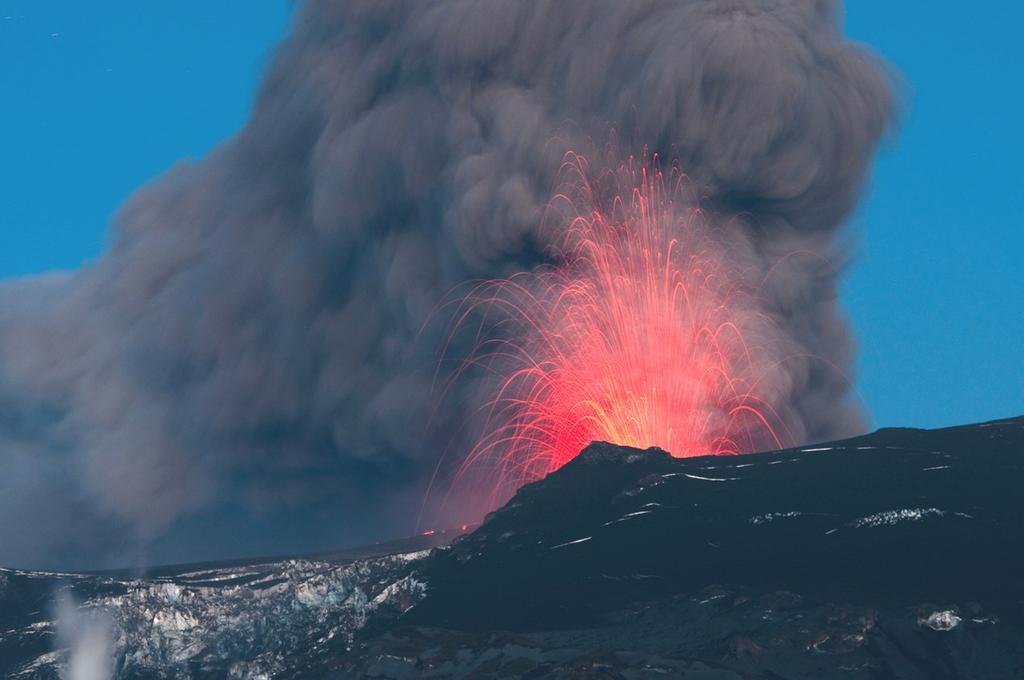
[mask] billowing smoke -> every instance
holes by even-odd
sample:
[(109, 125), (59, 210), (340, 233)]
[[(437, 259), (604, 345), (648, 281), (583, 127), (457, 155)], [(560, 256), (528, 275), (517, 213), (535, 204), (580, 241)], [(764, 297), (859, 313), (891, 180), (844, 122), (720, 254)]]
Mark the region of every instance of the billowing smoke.
[[(393, 498), (415, 495), (460, 426), (460, 412), (434, 414), (438, 324), (428, 323), (446, 293), (467, 279), (508, 275), (538, 262), (545, 250), (536, 229), (566, 150), (600, 149), (614, 132), (617, 148), (675, 158), (701, 189), (703, 205), (745, 238), (753, 271), (772, 271), (758, 297), (794, 345), (817, 358), (789, 362), (783, 396), (798, 440), (817, 440), (858, 431), (861, 417), (847, 401), (852, 343), (835, 301), (837, 264), (836, 233), (857, 197), (876, 146), (894, 110), (888, 82), (878, 62), (839, 33), (839, 3), (828, 0), (453, 0), (446, 2), (309, 0), (301, 5), (243, 130), (197, 164), (183, 163), (130, 198), (115, 222), (108, 251), (78, 272), (7, 282), (0, 290), (0, 562), (12, 563), (92, 562), (138, 537), (152, 541), (183, 518), (210, 511), (302, 514), (303, 508), (344, 507), (350, 525), (394, 530)], [(273, 551), (275, 537), (270, 531), (248, 548)]]

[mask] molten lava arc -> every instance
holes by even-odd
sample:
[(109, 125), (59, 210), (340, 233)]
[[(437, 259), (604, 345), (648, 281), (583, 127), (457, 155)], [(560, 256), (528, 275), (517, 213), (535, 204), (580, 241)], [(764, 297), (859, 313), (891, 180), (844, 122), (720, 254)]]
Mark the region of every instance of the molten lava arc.
[(710, 454), (726, 455), (779, 446), (783, 425), (768, 396), (759, 394), (762, 376), (777, 358), (772, 350), (772, 323), (758, 312), (754, 287), (731, 256), (727, 224), (717, 230), (687, 195), (690, 189), (684, 175), (674, 169), (663, 173), (655, 161), (632, 161), (593, 177), (585, 159), (572, 153), (563, 164), (561, 190), (551, 201), (539, 233), (543, 242), (553, 243), (551, 265), (476, 286), (461, 302), (456, 322), (463, 327), (472, 319), (495, 332), (481, 336), (467, 364), (484, 368), (488, 397), (480, 413), (482, 434), (459, 468), (455, 478), (485, 476), (496, 500), (564, 465), (595, 439), (635, 447), (660, 447), (680, 457)]

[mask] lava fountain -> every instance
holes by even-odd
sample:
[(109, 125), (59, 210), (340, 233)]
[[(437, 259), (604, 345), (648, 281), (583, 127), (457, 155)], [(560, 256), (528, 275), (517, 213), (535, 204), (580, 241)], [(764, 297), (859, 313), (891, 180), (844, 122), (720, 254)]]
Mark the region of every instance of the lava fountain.
[(457, 303), (456, 326), (479, 324), (476, 344), (463, 369), (481, 367), (488, 395), (479, 413), (482, 433), (455, 473), (456, 485), (470, 475), (478, 482), (482, 475), (495, 501), (561, 467), (594, 440), (636, 447), (659, 447), (679, 457), (713, 454), (728, 455), (783, 446), (786, 426), (762, 386), (779, 359), (770, 320), (758, 311), (756, 291), (731, 256), (727, 224), (718, 230), (690, 197), (693, 188), (679, 169), (659, 170), (657, 159), (635, 159), (595, 175), (584, 158), (572, 153), (564, 159), (558, 193), (551, 200), (540, 228), (543, 242), (552, 243), (551, 264), (504, 279), (480, 283)]

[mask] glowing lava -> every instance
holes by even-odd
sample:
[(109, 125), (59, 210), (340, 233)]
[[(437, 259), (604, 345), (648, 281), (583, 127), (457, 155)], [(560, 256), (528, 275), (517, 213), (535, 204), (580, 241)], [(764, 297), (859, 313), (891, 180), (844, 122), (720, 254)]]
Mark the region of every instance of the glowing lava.
[(563, 167), (563, 191), (553, 198), (542, 227), (542, 239), (555, 243), (553, 265), (477, 286), (462, 302), (457, 323), (482, 318), (481, 328), (494, 327), (497, 336), (480, 339), (470, 361), (493, 377), (490, 396), (481, 412), (484, 433), (459, 468), (457, 476), (484, 474), (497, 498), (560, 467), (595, 439), (635, 447), (658, 446), (679, 457), (709, 454), (733, 454), (782, 445), (778, 433), (784, 427), (767, 397), (758, 394), (761, 377), (773, 362), (771, 324), (757, 310), (754, 289), (731, 260), (728, 242), (686, 196), (686, 178), (675, 169), (664, 175), (655, 162), (633, 161), (592, 178), (585, 159), (569, 154)]

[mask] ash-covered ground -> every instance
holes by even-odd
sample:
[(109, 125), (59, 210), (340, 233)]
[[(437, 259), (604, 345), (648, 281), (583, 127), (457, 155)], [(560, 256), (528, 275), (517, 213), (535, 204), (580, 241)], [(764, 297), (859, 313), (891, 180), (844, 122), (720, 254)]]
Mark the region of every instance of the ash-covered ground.
[(886, 429), (857, 439), (749, 456), (675, 459), (657, 450), (641, 451), (597, 443), (550, 477), (526, 487), (478, 528), (447, 546), (402, 543), (350, 554), (252, 564), (210, 565), (163, 570), (142, 578), (126, 574), (53, 574), (0, 571), (0, 674), (6, 677), (51, 677), (93, 671), (124, 677), (627, 678), (754, 679), (1020, 679), (1024, 668), (1024, 418), (939, 430)]

